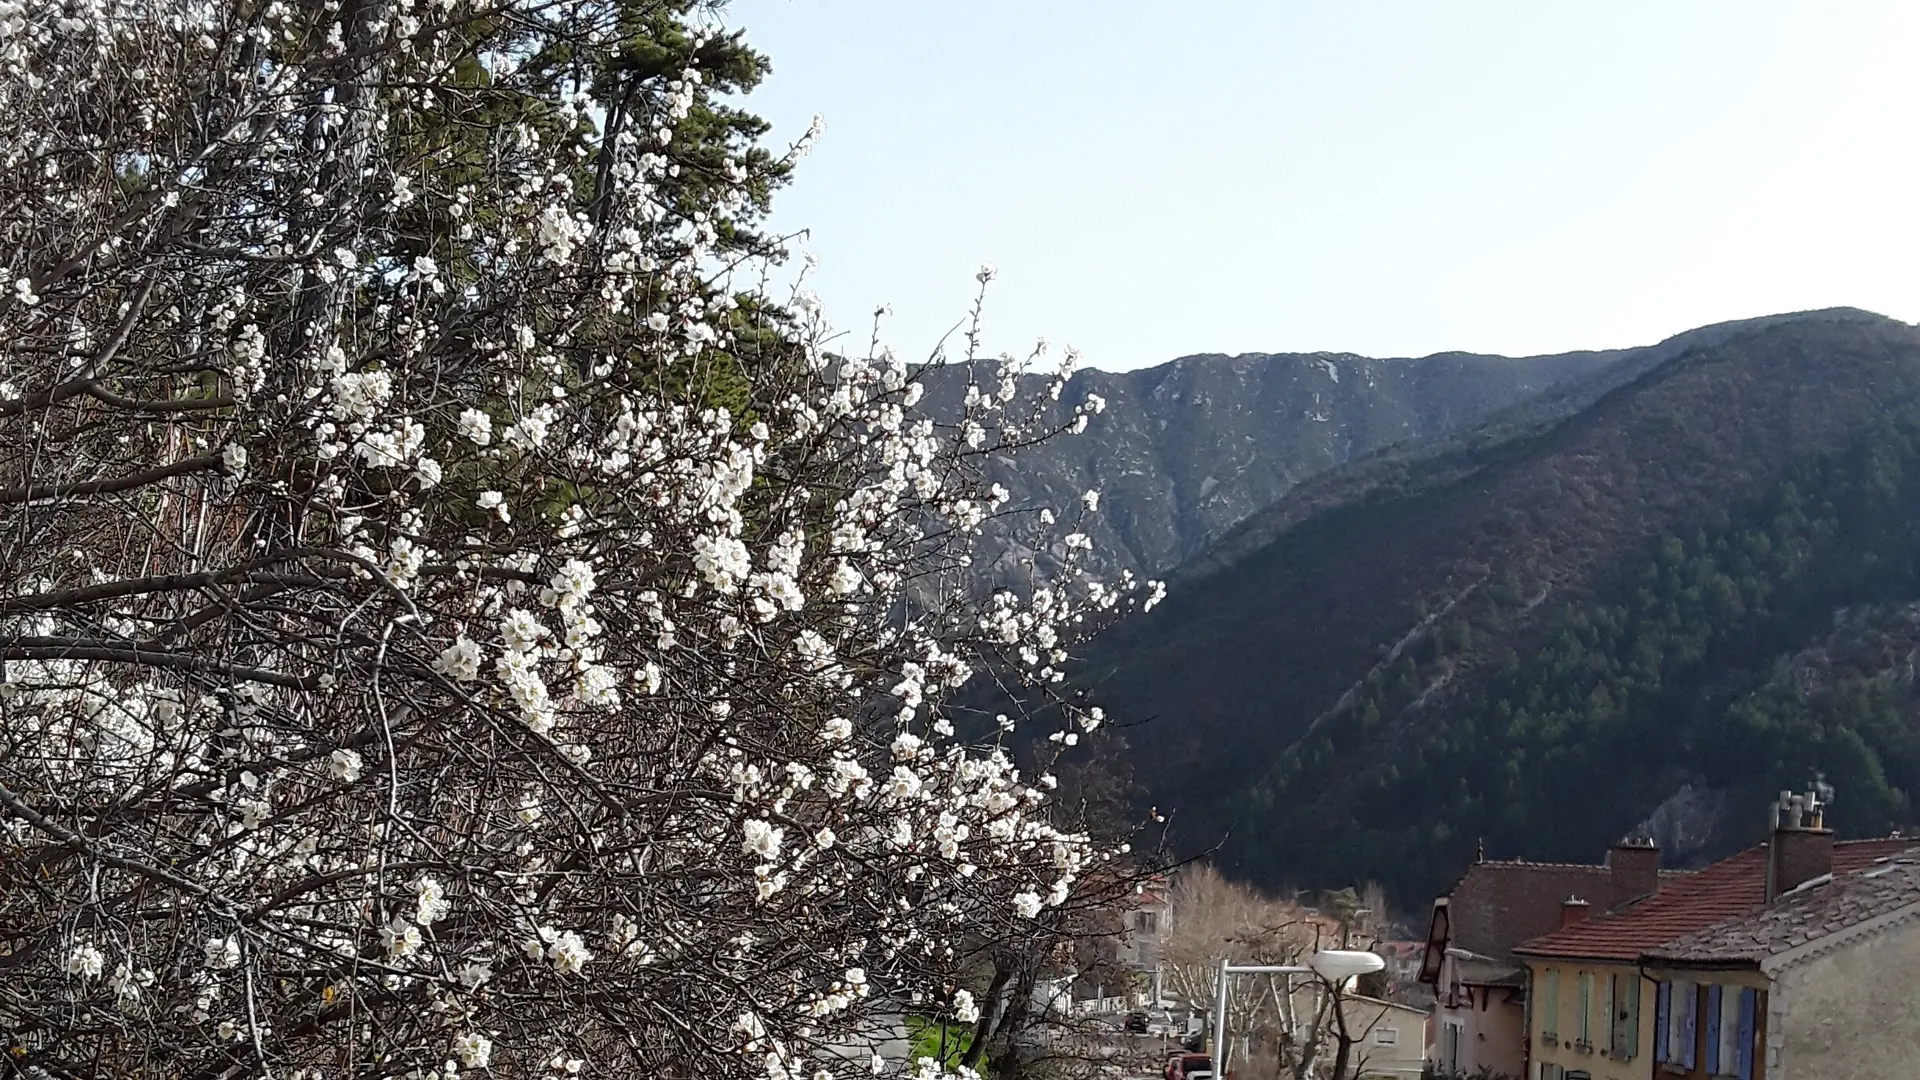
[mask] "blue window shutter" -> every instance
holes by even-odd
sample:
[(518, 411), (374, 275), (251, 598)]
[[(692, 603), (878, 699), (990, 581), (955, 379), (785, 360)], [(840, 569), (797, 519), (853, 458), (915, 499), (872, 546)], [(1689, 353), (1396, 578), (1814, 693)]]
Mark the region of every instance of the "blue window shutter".
[(1737, 1077), (1741, 1080), (1752, 1080), (1755, 1053), (1757, 998), (1757, 992), (1749, 987), (1740, 991), (1740, 1014), (1737, 1044)]
[(1698, 988), (1697, 984), (1688, 983), (1688, 992), (1682, 1005), (1683, 1033), (1684, 1042), (1679, 1063), (1688, 1070), (1694, 1069), (1696, 1061), (1697, 1036)]
[(1654, 1034), (1655, 1062), (1664, 1063), (1669, 1060), (1668, 1034), (1669, 1016), (1671, 1001), (1671, 982), (1662, 981), (1657, 985), (1656, 1000), (1656, 1019)]
[(1712, 985), (1707, 990), (1706, 1043), (1706, 1071), (1711, 1075), (1719, 1075), (1721, 1066), (1719, 1058), (1721, 1000), (1723, 991), (1719, 985)]

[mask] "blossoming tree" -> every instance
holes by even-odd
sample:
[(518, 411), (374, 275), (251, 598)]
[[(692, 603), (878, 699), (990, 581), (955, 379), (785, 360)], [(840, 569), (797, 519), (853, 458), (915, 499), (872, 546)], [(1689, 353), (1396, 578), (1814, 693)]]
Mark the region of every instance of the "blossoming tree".
[[(1022, 774), (1004, 744), (1019, 718), (969, 725), (946, 698), (981, 670), (1039, 691), (1061, 680), (1065, 643), (1146, 593), (1076, 571), (1078, 506), (1058, 518), (1057, 574), (981, 591), (966, 556), (984, 521), (1010, 510), (981, 463), (1086, 421), (1100, 402), (1021, 401), (1018, 364), (946, 369), (957, 405), (937, 421), (919, 408), (925, 378), (879, 343), (831, 354), (816, 305), (772, 300), (763, 276), (777, 255), (752, 229), (791, 160), (757, 146), (758, 123), (724, 104), (763, 67), (691, 0), (5, 0), (0, 3), (0, 1023), (9, 1065), (54, 1076), (245, 1077), (809, 1076), (869, 1068), (844, 1048), (884, 998), (972, 1024), (978, 1006), (953, 988), (964, 956), (1021, 937), (1103, 852), (1049, 814), (1047, 762)], [(1098, 712), (1064, 700), (1054, 749), (1099, 724)]]

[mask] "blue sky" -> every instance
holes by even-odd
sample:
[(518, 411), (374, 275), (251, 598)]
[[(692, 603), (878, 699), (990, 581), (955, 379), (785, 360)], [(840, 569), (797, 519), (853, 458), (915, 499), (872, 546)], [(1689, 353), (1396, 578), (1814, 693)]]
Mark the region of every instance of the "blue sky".
[(1200, 352), (1331, 350), (1392, 357), (1454, 349), (1521, 354), (1641, 344), (1711, 321), (1846, 303), (1920, 321), (1920, 3), (1904, 2), (1328, 0), (966, 0), (732, 0), (725, 17), (773, 59), (774, 75), (748, 102), (790, 140), (822, 113), (827, 133), (776, 206), (776, 227), (811, 230), (795, 247), (822, 260), (813, 281), (837, 323), (861, 334), (877, 303), (894, 307), (890, 339), (906, 356), (924, 354), (965, 312), (979, 263), (998, 266), (986, 320), (989, 350), (1024, 351), (1038, 337), (1080, 347), (1090, 365), (1121, 370)]

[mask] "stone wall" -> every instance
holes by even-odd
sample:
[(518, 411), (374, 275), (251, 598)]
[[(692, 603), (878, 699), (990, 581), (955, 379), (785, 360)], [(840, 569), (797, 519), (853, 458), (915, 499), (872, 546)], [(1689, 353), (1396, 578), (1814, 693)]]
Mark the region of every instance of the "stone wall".
[(1912, 1076), (1920, 1057), (1920, 904), (1891, 917), (1881, 930), (1793, 964), (1780, 972), (1773, 1004), (1778, 1014), (1768, 1038), (1767, 1080), (1826, 1080), (1830, 1078)]

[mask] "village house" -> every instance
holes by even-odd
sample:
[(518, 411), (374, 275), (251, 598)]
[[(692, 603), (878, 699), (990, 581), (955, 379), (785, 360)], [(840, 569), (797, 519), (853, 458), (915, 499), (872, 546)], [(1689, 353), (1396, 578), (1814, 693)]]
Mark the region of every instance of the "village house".
[(1581, 897), (1605, 910), (1622, 907), (1657, 891), (1660, 878), (1677, 876), (1660, 870), (1658, 849), (1646, 843), (1621, 843), (1610, 852), (1605, 865), (1477, 859), (1446, 895), (1435, 900), (1418, 978), (1435, 991), (1432, 1062), (1439, 1075), (1472, 1075), (1482, 1070), (1519, 1080), (1527, 1074), (1527, 980), (1525, 966), (1514, 954), (1515, 946), (1560, 927), (1566, 898)]
[[(1173, 927), (1171, 877), (1158, 873), (1145, 878), (1107, 900), (1105, 915), (1110, 931), (1061, 946), (1061, 961), (1071, 972), (1065, 983), (1075, 1012), (1112, 1013), (1164, 1005), (1163, 946)], [(1097, 888), (1116, 884), (1114, 879), (1097, 873), (1087, 878), (1086, 885)]]
[(1423, 1010), (1407, 1005), (1367, 996), (1349, 994), (1343, 1005), (1350, 1031), (1361, 1036), (1353, 1054), (1352, 1075), (1361, 1080), (1415, 1080), (1422, 1075), (1425, 1067), (1425, 1030), (1428, 1014)]
[(1157, 1006), (1164, 1001), (1162, 954), (1163, 942), (1172, 931), (1173, 915), (1170, 877), (1158, 874), (1141, 886), (1131, 899), (1130, 908), (1123, 917), (1125, 924), (1123, 957), (1125, 964), (1138, 975), (1145, 988), (1146, 1002)]
[[(1347, 990), (1339, 998), (1347, 1033), (1353, 1039), (1348, 1074), (1358, 1080), (1417, 1080), (1426, 1068), (1425, 1033), (1429, 1014), (1424, 1009)], [(1324, 986), (1311, 979), (1298, 981), (1290, 992), (1292, 1029), (1286, 1036), (1299, 1048), (1315, 1042), (1315, 1024), (1323, 1021), (1327, 1029), (1315, 1050), (1315, 1060), (1323, 1065), (1333, 1062), (1336, 1052), (1335, 1019), (1329, 1014), (1323, 1017), (1321, 1011), (1326, 1002)], [(1240, 1050), (1242, 1062), (1248, 1052), (1271, 1053), (1263, 1042), (1256, 1051), (1251, 1047)]]
[(1411, 941), (1390, 940), (1377, 942), (1372, 949), (1386, 961), (1385, 975), (1395, 984), (1417, 982), (1424, 953), (1424, 941)]
[[(1888, 839), (1835, 842), (1812, 796), (1782, 795), (1769, 841), (1689, 875), (1662, 878), (1657, 892), (1615, 911), (1596, 915), (1586, 897), (1574, 892), (1563, 901), (1564, 928), (1523, 943), (1513, 953), (1527, 966), (1531, 997), (1527, 1022), (1530, 1080), (1650, 1080), (1657, 1076), (1730, 1077), (1739, 1080), (1781, 1080), (1765, 1067), (1773, 1009), (1766, 959), (1709, 955), (1748, 934), (1796, 936), (1776, 921), (1806, 911), (1798, 906), (1839, 877), (1867, 872), (1914, 847), (1914, 840)], [(1848, 896), (1832, 901), (1847, 910), (1872, 906), (1848, 885)], [(1706, 1027), (1713, 1030), (1713, 1062), (1709, 1067), (1703, 1045)], [(1871, 1074), (1807, 1072), (1817, 1078)], [(1818, 1022), (1805, 1014), (1784, 1029)], [(1810, 992), (1812, 1002), (1832, 987)], [(1777, 971), (1790, 961), (1773, 961)]]
[(1821, 1080), (1828, 1077), (1887, 1077), (1913, 1074), (1920, 1057), (1920, 844), (1897, 854), (1876, 857), (1868, 867), (1838, 876), (1825, 871), (1781, 895), (1763, 910), (1680, 938), (1642, 955), (1641, 966), (1657, 984), (1652, 1056), (1663, 1073), (1701, 1080), (1725, 1076), (1744, 1080)]

